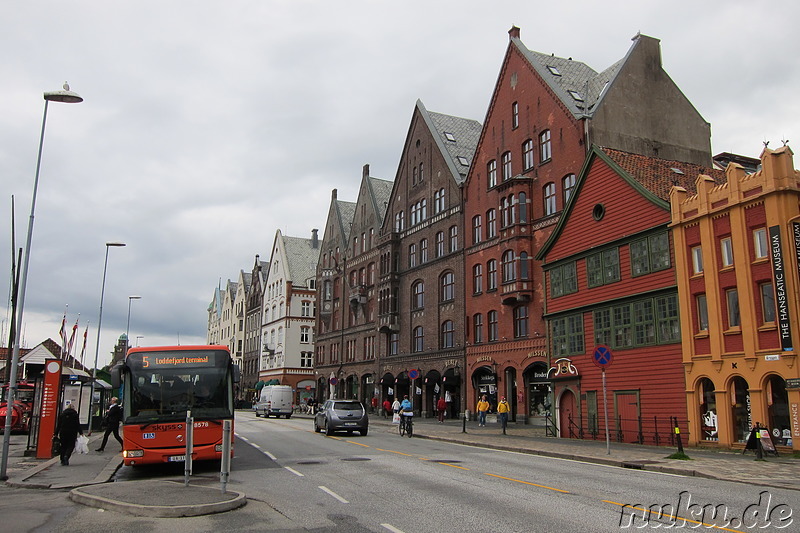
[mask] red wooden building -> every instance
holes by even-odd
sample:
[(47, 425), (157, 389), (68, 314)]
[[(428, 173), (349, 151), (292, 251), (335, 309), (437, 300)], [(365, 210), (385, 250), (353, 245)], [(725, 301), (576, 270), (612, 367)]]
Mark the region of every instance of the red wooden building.
[(610, 149), (593, 147), (577, 180), (576, 189), (554, 231), (537, 256), (542, 261), (546, 279), (545, 313), (550, 339), (549, 377), (552, 381), (555, 421), (562, 437), (604, 438), (602, 370), (592, 360), (597, 346), (609, 347), (614, 358), (606, 371), (608, 424), (612, 440), (662, 445), (670, 441), (672, 417), (676, 417), (685, 432), (687, 419), (678, 296), (670, 223), (669, 190), (674, 185), (693, 190), (696, 177), (702, 173), (722, 182), (723, 172), (691, 164), (648, 157)]

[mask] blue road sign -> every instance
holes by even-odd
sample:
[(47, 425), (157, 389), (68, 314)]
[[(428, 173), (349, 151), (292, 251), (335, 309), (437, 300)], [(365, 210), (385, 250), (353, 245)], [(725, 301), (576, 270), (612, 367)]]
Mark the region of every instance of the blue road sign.
[(595, 347), (592, 357), (593, 361), (596, 365), (602, 369), (604, 369), (611, 365), (613, 360), (613, 355), (611, 349), (607, 346), (603, 345), (599, 345)]
[(419, 377), (419, 373), (418, 370), (414, 369), (413, 369), (408, 372), (408, 374), (410, 379), (416, 379)]

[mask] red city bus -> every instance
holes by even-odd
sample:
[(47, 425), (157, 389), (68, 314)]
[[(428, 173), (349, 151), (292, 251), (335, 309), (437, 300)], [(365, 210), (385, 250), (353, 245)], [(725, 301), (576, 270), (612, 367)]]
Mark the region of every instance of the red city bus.
[(129, 349), (124, 362), (112, 368), (112, 379), (115, 389), (122, 385), (123, 427), (123, 458), (125, 466), (185, 461), (187, 411), (191, 411), (194, 422), (192, 460), (220, 460), (222, 455), (223, 421), (234, 418), (234, 383), (239, 382), (239, 367), (233, 364), (227, 346), (199, 346), (137, 347)]

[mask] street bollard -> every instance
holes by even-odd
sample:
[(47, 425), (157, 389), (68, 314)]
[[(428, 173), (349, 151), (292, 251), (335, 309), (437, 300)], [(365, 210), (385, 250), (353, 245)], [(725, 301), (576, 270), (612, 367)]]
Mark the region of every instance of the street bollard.
[(220, 475), (221, 487), (221, 492), (225, 494), (229, 477), (230, 467), (231, 437), (231, 421), (226, 419), (223, 423), (223, 433), (221, 467)]
[(678, 425), (677, 418), (675, 418), (674, 421), (674, 432), (677, 440), (678, 452), (682, 454), (684, 453), (680, 432), (680, 429)]
[(469, 412), (470, 411), (466, 410), (464, 412), (462, 429), (462, 433), (467, 433), (466, 428), (466, 426), (467, 420), (469, 416)]
[(188, 486), (190, 477), (192, 473), (192, 464), (193, 442), (193, 418), (191, 415), (191, 410), (187, 410), (185, 438), (186, 442), (185, 463), (185, 486)]

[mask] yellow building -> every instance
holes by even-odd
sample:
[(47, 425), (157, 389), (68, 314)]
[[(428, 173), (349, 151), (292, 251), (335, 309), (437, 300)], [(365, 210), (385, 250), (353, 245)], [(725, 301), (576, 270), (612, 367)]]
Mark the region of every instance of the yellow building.
[(800, 350), (800, 270), (800, 172), (794, 169), (792, 151), (787, 145), (775, 150), (763, 149), (760, 170), (748, 175), (740, 165), (731, 162), (726, 169), (726, 183), (715, 183), (709, 176), (698, 176), (695, 196), (680, 187), (673, 187), (670, 196), (677, 281), (681, 313), (682, 345), (688, 411), (689, 445), (737, 446), (745, 443), (755, 423), (768, 428), (775, 444), (800, 450), (800, 368), (797, 355)]

